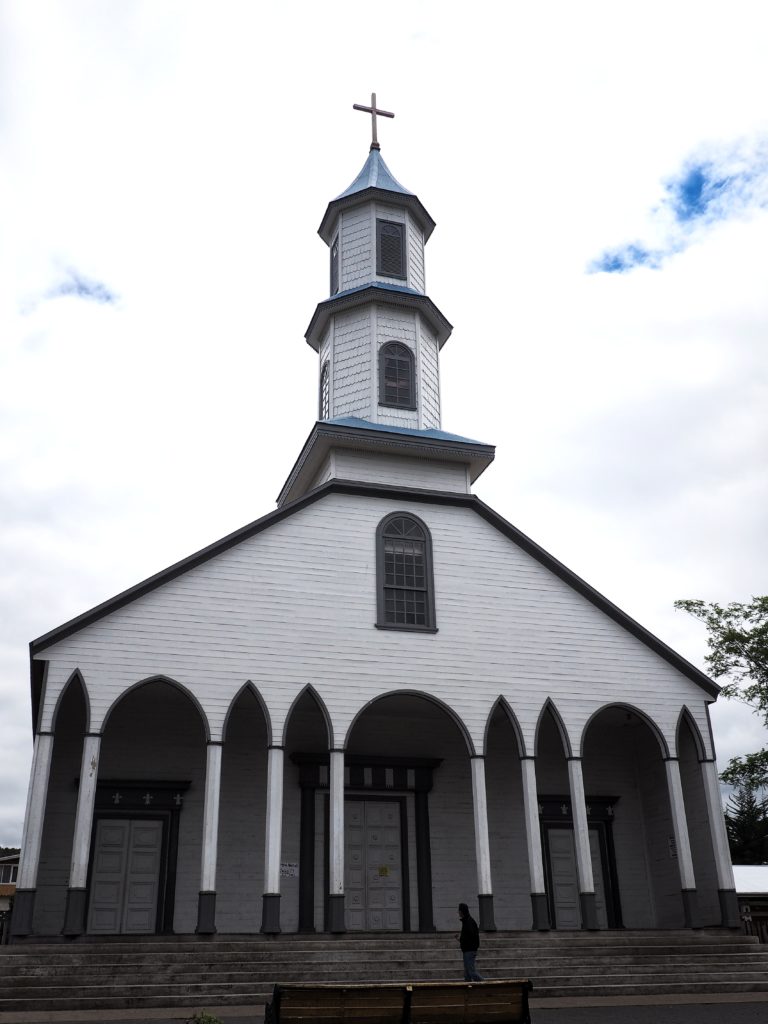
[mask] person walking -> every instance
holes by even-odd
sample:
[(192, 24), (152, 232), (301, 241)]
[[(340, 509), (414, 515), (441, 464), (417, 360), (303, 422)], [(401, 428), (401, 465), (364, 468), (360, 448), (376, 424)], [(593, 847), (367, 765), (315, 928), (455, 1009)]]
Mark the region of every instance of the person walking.
[(476, 957), (480, 942), (478, 925), (470, 915), (467, 904), (461, 902), (458, 906), (458, 913), (462, 924), (461, 933), (457, 936), (463, 956), (464, 976), (464, 981), (474, 981), (479, 982), (484, 980), (477, 972), (475, 964)]

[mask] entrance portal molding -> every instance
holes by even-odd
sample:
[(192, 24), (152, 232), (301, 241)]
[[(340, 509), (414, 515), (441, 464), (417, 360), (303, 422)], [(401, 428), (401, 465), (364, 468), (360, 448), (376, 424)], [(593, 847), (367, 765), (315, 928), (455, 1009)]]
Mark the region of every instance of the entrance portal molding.
[[(433, 912), (431, 858), (428, 797), (433, 785), (433, 773), (442, 763), (442, 759), (351, 754), (334, 750), (333, 754), (343, 754), (343, 769), (344, 791), (358, 792), (363, 800), (367, 791), (380, 795), (391, 793), (393, 797), (410, 792), (414, 794), (414, 830), (416, 846), (416, 874), (418, 906), (418, 928), (420, 932), (435, 932)], [(317, 790), (330, 790), (330, 754), (326, 752), (294, 752), (289, 757), (299, 768), (299, 782), (302, 796), (301, 800), (299, 886), (299, 932), (314, 932), (315, 824), (316, 819), (315, 796)], [(331, 931), (344, 931), (343, 894), (335, 893), (328, 884), (326, 928)]]

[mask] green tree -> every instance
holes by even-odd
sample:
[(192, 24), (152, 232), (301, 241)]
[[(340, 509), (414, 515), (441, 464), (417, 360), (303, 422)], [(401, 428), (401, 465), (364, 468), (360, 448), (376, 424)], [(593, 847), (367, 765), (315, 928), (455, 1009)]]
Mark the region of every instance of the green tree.
[(768, 862), (768, 800), (758, 799), (753, 788), (741, 785), (730, 798), (726, 808), (725, 818), (732, 860), (733, 864), (762, 864)]
[[(715, 679), (723, 679), (722, 695), (749, 705), (768, 727), (768, 596), (755, 597), (748, 603), (732, 603), (725, 606), (696, 599), (675, 601), (675, 607), (689, 613), (704, 623), (707, 628), (709, 653), (704, 657), (711, 674)], [(724, 781), (738, 787), (754, 790), (768, 785), (768, 749), (764, 749), (732, 759), (720, 776)]]

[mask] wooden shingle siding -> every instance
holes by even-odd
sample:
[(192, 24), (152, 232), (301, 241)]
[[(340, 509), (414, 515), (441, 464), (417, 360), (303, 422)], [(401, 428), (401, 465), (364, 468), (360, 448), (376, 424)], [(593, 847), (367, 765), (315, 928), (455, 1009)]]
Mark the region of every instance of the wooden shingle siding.
[(367, 309), (350, 311), (336, 316), (334, 321), (332, 412), (333, 417), (350, 416), (370, 418), (370, 394), (372, 385), (370, 352), (370, 316)]
[(439, 357), (437, 341), (422, 319), (420, 321), (420, 341), (419, 345), (420, 359), (420, 382), (423, 422), (421, 426), (425, 429), (435, 428), (439, 430), (441, 423), (439, 377)]
[(375, 251), (370, 204), (343, 212), (341, 220), (341, 270), (340, 287), (342, 291), (369, 283), (374, 278), (375, 266), (374, 261)]
[(578, 751), (585, 722), (601, 706), (622, 701), (639, 708), (656, 722), (673, 750), (681, 705), (688, 704), (708, 745), (703, 691), (469, 508), (408, 501), (408, 511), (420, 517), (431, 530), (434, 555), (437, 633), (429, 635), (375, 630), (375, 528), (381, 517), (402, 507), (396, 499), (332, 493), (46, 649), (43, 656), (51, 662), (42, 724), (47, 730), (60, 688), (76, 667), (82, 672), (92, 705), (91, 729), (97, 731), (110, 705), (135, 681), (159, 674), (171, 676), (195, 694), (204, 708), (214, 737), (218, 736), (230, 702), (245, 681), (251, 679), (265, 699), (276, 738), (281, 735), (289, 706), (308, 681), (316, 688), (332, 716), (337, 743), (342, 743), (357, 708), (380, 693), (406, 687), (440, 695), (466, 723), (477, 750), (482, 750), (485, 723), (496, 699), (503, 694), (517, 717), (530, 752), (540, 711), (549, 696), (555, 703)]
[(421, 292), (425, 291), (424, 245), (422, 231), (409, 215), (407, 221), (409, 277), (410, 287)]
[(334, 454), (335, 466), (334, 476), (340, 479), (350, 479), (408, 487), (414, 487), (445, 491), (468, 492), (466, 470), (463, 464), (453, 464), (430, 460), (360, 452), (349, 449), (336, 449)]

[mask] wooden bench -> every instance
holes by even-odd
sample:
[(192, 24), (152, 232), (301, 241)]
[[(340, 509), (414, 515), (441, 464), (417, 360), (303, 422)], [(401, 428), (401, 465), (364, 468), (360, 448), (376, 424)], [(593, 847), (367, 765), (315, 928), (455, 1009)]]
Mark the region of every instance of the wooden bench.
[(431, 982), (356, 984), (299, 983), (275, 985), (272, 1000), (265, 1008), (265, 1024), (357, 1024), (495, 1024), (530, 1024), (528, 993), (534, 987), (528, 978), (480, 982)]

